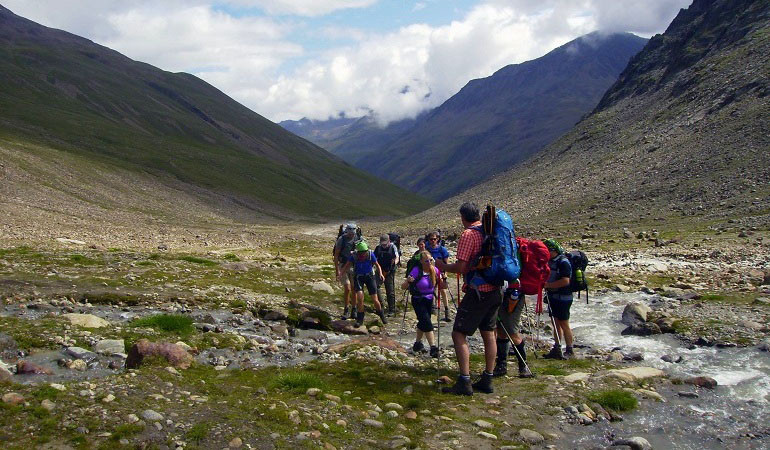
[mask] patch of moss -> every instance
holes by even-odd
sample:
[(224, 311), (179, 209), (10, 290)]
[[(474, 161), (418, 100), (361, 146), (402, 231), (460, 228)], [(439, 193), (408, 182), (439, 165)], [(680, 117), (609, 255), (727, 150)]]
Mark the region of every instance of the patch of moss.
[(134, 320), (130, 325), (133, 327), (141, 327), (152, 328), (160, 331), (177, 333), (181, 335), (188, 335), (194, 332), (193, 322), (192, 318), (183, 315), (169, 314), (159, 314)]
[(613, 389), (596, 392), (589, 395), (589, 399), (599, 404), (605, 408), (620, 412), (633, 410), (637, 407), (638, 403), (637, 399), (630, 393), (626, 391), (617, 389)]

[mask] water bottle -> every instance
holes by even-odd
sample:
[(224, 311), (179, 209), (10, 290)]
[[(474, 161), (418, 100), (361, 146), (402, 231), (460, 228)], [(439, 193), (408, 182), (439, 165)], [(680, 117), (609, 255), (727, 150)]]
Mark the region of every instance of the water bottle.
[(576, 280), (579, 285), (583, 285), (584, 283), (584, 275), (582, 270), (578, 269), (577, 268), (575, 276)]

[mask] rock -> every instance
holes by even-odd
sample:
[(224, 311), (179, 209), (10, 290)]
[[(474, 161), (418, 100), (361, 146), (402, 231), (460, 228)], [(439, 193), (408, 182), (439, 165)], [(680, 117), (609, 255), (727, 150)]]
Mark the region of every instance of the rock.
[(284, 308), (280, 307), (272, 307), (264, 313), (263, 317), (265, 320), (282, 321), (287, 319), (288, 315), (288, 310)]
[(747, 320), (743, 320), (739, 322), (738, 321), (738, 326), (750, 329), (755, 331), (759, 331), (763, 329), (763, 325), (759, 323), (753, 321)]
[(148, 356), (159, 356), (165, 358), (173, 367), (181, 369), (187, 369), (192, 364), (193, 360), (192, 356), (179, 345), (168, 343), (153, 343), (145, 339), (141, 339), (133, 345), (128, 354), (126, 361), (126, 368), (131, 369), (138, 368), (141, 364), (144, 358)]
[(541, 434), (535, 431), (524, 428), (519, 430), (519, 437), (525, 442), (532, 445), (535, 445), (543, 443), (545, 439)]
[(96, 353), (108, 355), (120, 353), (125, 353), (125, 343), (123, 339), (107, 339), (99, 341), (94, 347), (94, 350)]
[(716, 380), (710, 377), (704, 376), (698, 376), (696, 377), (692, 377), (685, 380), (685, 383), (703, 388), (714, 389), (718, 384)]
[(141, 413), (141, 417), (146, 420), (150, 422), (158, 422), (163, 420), (163, 416), (159, 413), (153, 410), (149, 409), (147, 409)]
[(67, 368), (77, 371), (81, 371), (81, 372), (85, 371), (89, 368), (88, 367), (86, 362), (80, 359), (75, 359), (67, 364)]
[(56, 241), (64, 244), (75, 245), (86, 245), (86, 242), (78, 240), (66, 238), (56, 238)]
[(617, 350), (610, 352), (606, 359), (608, 361), (622, 361), (624, 358), (624, 354), (620, 351)]
[(26, 361), (22, 360), (17, 363), (17, 374), (22, 375), (51, 375), (52, 371), (51, 370), (36, 364)]
[(363, 423), (364, 425), (376, 428), (383, 428), (384, 426), (385, 425), (381, 422), (373, 419), (364, 419)]
[(384, 407), (385, 410), (394, 410), (401, 411), (404, 409), (403, 408), (400, 404), (391, 402), (392, 403), (386, 403)]
[(321, 389), (317, 388), (310, 388), (306, 390), (306, 395), (313, 397), (317, 397), (321, 392)]
[(391, 410), (386, 412), (386, 416), (390, 418), (396, 418), (399, 416), (398, 412), (394, 410)]
[(609, 370), (607, 374), (608, 376), (615, 377), (628, 381), (632, 381), (649, 378), (665, 376), (665, 374), (662, 370), (650, 367), (645, 367), (640, 366), (636, 367), (633, 367), (621, 369), (617, 369)]
[(14, 392), (10, 392), (3, 395), (2, 398), (3, 403), (13, 405), (13, 406), (18, 405), (24, 402), (25, 400), (23, 396)]
[(80, 347), (76, 347), (68, 347), (65, 349), (65, 353), (70, 356), (74, 358), (88, 362), (92, 361), (97, 358), (96, 354), (90, 351)]
[(44, 399), (41, 403), (41, 407), (47, 410), (48, 411), (53, 411), (56, 407), (55, 403), (48, 399)]
[(242, 439), (238, 437), (234, 437), (228, 444), (228, 447), (231, 448), (240, 448), (243, 444)]
[(629, 447), (633, 450), (652, 450), (653, 448), (649, 442), (645, 439), (641, 437), (633, 437), (629, 439), (617, 439), (613, 441), (612, 446), (622, 446), (624, 445)]
[(756, 305), (765, 306), (770, 306), (770, 298), (763, 297), (759, 297), (754, 300), (752, 304)]
[(12, 378), (12, 373), (0, 364), (0, 383), (6, 382), (10, 382)]
[(617, 292), (625, 293), (633, 291), (631, 290), (633, 289), (628, 286), (621, 284), (615, 284), (611, 289), (616, 292)]
[(624, 356), (624, 360), (639, 362), (644, 360), (644, 357), (642, 353), (638, 352), (631, 352), (633, 353), (625, 354)]
[(15, 357), (18, 351), (18, 346), (15, 340), (9, 335), (0, 332), (0, 359), (10, 359), (13, 357)]
[(485, 429), (491, 429), (495, 426), (491, 423), (480, 419), (473, 422), (475, 423), (473, 424), (480, 428)]
[(655, 321), (659, 328), (662, 333), (675, 333), (674, 325), (675, 319), (671, 317), (664, 317)]
[(353, 322), (346, 320), (336, 320), (331, 322), (331, 327), (335, 332), (351, 335), (364, 335), (368, 334), (368, 333), (365, 327), (355, 328)]
[(364, 347), (378, 347), (400, 353), (405, 354), (406, 350), (395, 340), (391, 338), (383, 336), (376, 336), (370, 335), (363, 337), (357, 337), (341, 343), (330, 346), (326, 349), (326, 353), (343, 354), (349, 351)]
[(696, 392), (684, 391), (680, 392), (678, 392), (679, 397), (688, 398), (698, 398), (699, 396)]
[(765, 339), (758, 344), (758, 349), (762, 351), (769, 352), (770, 352), (770, 339)]
[(376, 335), (380, 334), (381, 330), (379, 326), (372, 326), (368, 328), (368, 332)]
[(563, 377), (563, 381), (570, 383), (581, 382), (585, 381), (589, 378), (591, 374), (590, 373), (576, 372), (569, 375)]
[(110, 326), (110, 323), (103, 319), (94, 315), (90, 314), (77, 314), (72, 313), (68, 314), (65, 314), (62, 316), (69, 320), (72, 325), (74, 325), (86, 328), (101, 328)]
[(332, 401), (338, 403), (342, 402), (341, 401), (341, 398), (338, 396), (330, 394), (325, 394), (323, 395), (326, 400)]
[(647, 316), (651, 311), (650, 307), (642, 303), (635, 302), (629, 304), (624, 308), (621, 321), (625, 324), (631, 326), (638, 322), (647, 322)]
[(479, 436), (488, 439), (492, 440), (496, 440), (498, 439), (496, 435), (487, 432), (481, 431), (480, 431), (476, 434)]
[(312, 283), (310, 286), (313, 291), (322, 292), (323, 292), (334, 295), (334, 291), (333, 289), (327, 282), (323, 281), (317, 281), (319, 282)]
[(110, 403), (114, 401), (115, 400), (115, 396), (113, 394), (109, 394), (103, 398), (102, 399), (101, 401), (104, 403)]
[(407, 385), (402, 389), (402, 393), (406, 394), (407, 395), (411, 395), (413, 392), (413, 386), (411, 385)]
[(656, 392), (651, 390), (645, 389), (637, 389), (636, 391), (644, 397), (652, 399), (656, 401), (662, 402), (666, 402), (665, 398), (663, 396)]
[(416, 420), (417, 418), (417, 413), (414, 411), (407, 411), (409, 412), (405, 413), (404, 417), (411, 420)]
[(627, 335), (646, 336), (653, 335), (662, 334), (660, 327), (656, 323), (646, 322), (637, 322), (622, 330), (621, 335)]

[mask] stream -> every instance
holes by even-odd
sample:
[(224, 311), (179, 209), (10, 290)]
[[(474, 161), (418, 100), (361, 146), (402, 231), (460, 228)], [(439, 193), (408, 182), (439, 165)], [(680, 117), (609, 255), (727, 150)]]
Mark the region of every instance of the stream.
[[(571, 324), (574, 331), (576, 343), (602, 349), (620, 348), (623, 353), (641, 352), (645, 359), (640, 365), (657, 367), (673, 377), (708, 376), (719, 382), (715, 390), (703, 389), (688, 385), (661, 385), (658, 390), (667, 400), (667, 404), (644, 399), (635, 412), (625, 414), (622, 422), (607, 422), (586, 426), (575, 426), (570, 432), (574, 437), (573, 443), (576, 448), (591, 448), (604, 439), (606, 445), (615, 437), (641, 436), (646, 439), (657, 449), (675, 449), (770, 448), (770, 353), (761, 351), (755, 347), (739, 348), (696, 347), (691, 349), (671, 334), (644, 337), (636, 336), (620, 336), (625, 325), (620, 322), (624, 305), (634, 301), (650, 302), (656, 296), (614, 293), (591, 297), (590, 304), (586, 305), (585, 300), (576, 298), (572, 308)], [(680, 355), (683, 360), (678, 363), (668, 363), (660, 358), (669, 354), (675, 361)], [(679, 392), (697, 393), (697, 398), (680, 397)]]

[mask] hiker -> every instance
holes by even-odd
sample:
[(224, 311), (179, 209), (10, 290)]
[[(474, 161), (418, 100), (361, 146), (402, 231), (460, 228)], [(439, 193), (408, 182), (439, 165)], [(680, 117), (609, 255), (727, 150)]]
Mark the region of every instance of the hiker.
[[(551, 359), (565, 359), (574, 357), (572, 332), (569, 324), (570, 310), (573, 300), (572, 292), (570, 286), (571, 271), (572, 269), (569, 261), (565, 255), (562, 247), (555, 239), (546, 239), (543, 241), (550, 253), (549, 267), (551, 271), (550, 276), (544, 286), (546, 290), (549, 308), (549, 312), (553, 318), (555, 323), (554, 336), (554, 347), (543, 357)], [(562, 354), (561, 344), (562, 338), (566, 346), (566, 351)]]
[(391, 315), (395, 314), (395, 305), (396, 301), (395, 286), (395, 278), (397, 266), (400, 262), (400, 255), (396, 246), (392, 243), (388, 234), (383, 234), (380, 238), (380, 244), (375, 248), (374, 252), (378, 262), (383, 271), (384, 281), (387, 303), (387, 314)]
[(519, 378), (531, 378), (533, 376), (526, 362), (525, 342), (519, 334), (521, 327), (521, 317), (525, 302), (525, 295), (518, 289), (510, 287), (505, 290), (503, 297), (503, 301), (498, 313), (498, 324), (496, 332), (497, 358), (493, 373), (496, 378), (507, 374), (507, 359), (511, 340), (515, 347), (515, 353), (518, 363)]
[(403, 290), (409, 288), (413, 308), (418, 320), (416, 338), (412, 348), (413, 352), (418, 352), (424, 348), (422, 341), (424, 335), (430, 347), (430, 356), (435, 358), (439, 357), (439, 348), (434, 343), (433, 325), (431, 318), (431, 309), (434, 299), (434, 292), (437, 284), (440, 280), (440, 272), (434, 265), (435, 261), (429, 252), (423, 251), (420, 255), (420, 265), (413, 267), (402, 285)]
[(335, 276), (343, 286), (344, 309), (341, 319), (347, 319), (349, 312), (351, 320), (356, 318), (356, 307), (354, 303), (354, 294), (353, 289), (354, 277), (352, 267), (344, 273), (342, 270), (353, 251), (355, 245), (358, 239), (356, 231), (357, 227), (355, 223), (348, 223), (344, 227), (342, 236), (341, 234), (335, 243), (333, 254), (333, 263), (335, 267)]
[(422, 252), (426, 250), (426, 245), (425, 238), (423, 237), (419, 237), (416, 242), (417, 247), (418, 247), (417, 251), (414, 252), (413, 257), (415, 257), (421, 253)]
[[(471, 265), (482, 250), (483, 234), (478, 229), (481, 225), (479, 208), (473, 202), (464, 202), (459, 209), (460, 217), (464, 230), (458, 241), (456, 263), (448, 264), (436, 260), (436, 267), (443, 272), (466, 274), (463, 289), (464, 295), (456, 314), (452, 334), (459, 371), (459, 376), (454, 386), (442, 388), (443, 392), (461, 395), (472, 395), (474, 391), (493, 393), (492, 381), (494, 365), (496, 360), (495, 323), (502, 298), (500, 287), (489, 284), (471, 285), (467, 275), (472, 269)], [(467, 336), (473, 335), (478, 328), (484, 343), (485, 369), (478, 382), (471, 384), (470, 377), (470, 357)]]
[[(426, 235), (427, 244), (426, 249), (436, 261), (441, 261), (446, 264), (449, 258), (449, 252), (446, 247), (441, 244), (439, 233), (435, 232), (431, 232)], [(439, 285), (441, 299), (443, 299), (444, 315), (444, 322), (450, 322), (449, 313), (449, 308), (447, 282), (446, 274), (442, 273), (441, 283)]]
[(377, 295), (377, 283), (374, 277), (378, 276), (382, 282), (384, 279), (382, 270), (378, 263), (373, 251), (370, 250), (366, 242), (360, 241), (355, 246), (355, 253), (350, 256), (340, 272), (344, 275), (350, 267), (354, 267), (354, 281), (353, 285), (355, 290), (357, 311), (355, 326), (359, 327), (363, 324), (364, 316), (364, 295), (363, 288), (365, 285), (374, 304), (376, 312), (384, 324), (388, 323)]

